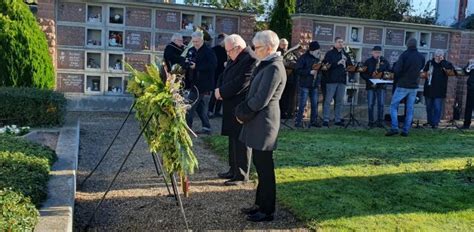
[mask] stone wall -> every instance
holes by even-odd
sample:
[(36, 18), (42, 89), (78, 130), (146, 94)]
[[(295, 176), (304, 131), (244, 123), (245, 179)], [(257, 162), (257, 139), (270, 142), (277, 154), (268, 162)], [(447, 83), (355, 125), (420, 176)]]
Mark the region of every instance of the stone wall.
[(56, 46), (57, 42), (56, 33), (55, 10), (55, 0), (38, 0), (38, 7), (37, 18), (39, 23), (42, 30), (46, 35), (48, 42), (49, 48), (49, 52), (53, 59), (53, 64), (56, 68)]

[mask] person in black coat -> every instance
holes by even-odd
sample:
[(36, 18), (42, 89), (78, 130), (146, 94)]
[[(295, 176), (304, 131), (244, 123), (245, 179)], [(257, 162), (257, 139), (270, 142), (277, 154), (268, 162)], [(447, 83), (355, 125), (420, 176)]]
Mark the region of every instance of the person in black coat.
[[(217, 87), (217, 82), (223, 72), (225, 67), (225, 63), (227, 60), (227, 55), (226, 51), (224, 47), (224, 40), (227, 35), (223, 33), (218, 35), (217, 40), (217, 45), (212, 48), (212, 49), (216, 55), (217, 61), (217, 65), (215, 73), (215, 77), (216, 85)], [(215, 94), (212, 94), (209, 105), (209, 113), (210, 117), (218, 117), (222, 115), (220, 114), (222, 101), (215, 98)]]
[(431, 126), (434, 130), (437, 128), (440, 121), (441, 117), (442, 106), (446, 97), (448, 81), (448, 77), (445, 70), (453, 70), (454, 68), (452, 64), (444, 59), (444, 52), (439, 49), (435, 51), (435, 55), (433, 59), (428, 61), (424, 67), (423, 71), (428, 73), (427, 79), (425, 80), (423, 93), (425, 98), (427, 117), (427, 125)]
[(246, 220), (256, 222), (273, 220), (273, 213), (275, 212), (276, 190), (275, 175), (273, 157), (273, 152), (277, 146), (277, 141), (280, 125), (280, 114), (279, 101), (284, 90), (286, 81), (286, 72), (283, 62), (283, 58), (276, 52), (278, 47), (279, 41), (278, 37), (275, 32), (268, 30), (258, 32), (252, 40), (255, 47), (255, 57), (260, 61), (253, 72), (248, 94), (244, 102), (240, 103), (236, 108), (235, 114), (238, 122), (244, 123), (242, 129), (239, 139), (252, 149), (253, 160), (258, 176), (258, 183), (255, 204), (253, 207), (242, 209), (242, 212), (248, 215)]
[(342, 119), (343, 100), (345, 92), (347, 74), (346, 67), (353, 64), (350, 57), (344, 50), (344, 40), (339, 37), (335, 37), (335, 44), (332, 50), (328, 51), (325, 56), (323, 63), (327, 63), (331, 65), (329, 69), (324, 76), (325, 80), (325, 93), (323, 109), (323, 126), (329, 126), (330, 116), (330, 105), (333, 98), (335, 98), (335, 125), (344, 126)]
[[(191, 99), (197, 98), (196, 102), (188, 111), (186, 117), (187, 123), (190, 128), (192, 128), (194, 112), (201, 118), (202, 126), (202, 130), (196, 133), (211, 134), (211, 127), (208, 115), (208, 106), (212, 91), (215, 84), (214, 79), (214, 75), (217, 64), (217, 60), (213, 50), (208, 47), (204, 42), (202, 32), (197, 31), (192, 33), (192, 38), (193, 48), (189, 49), (188, 54), (189, 59), (187, 63), (188, 73), (186, 77), (188, 83), (190, 83), (190, 87), (195, 86), (199, 92), (199, 96), (190, 96)], [(196, 94), (193, 90), (190, 94)]]
[(284, 119), (292, 119), (295, 115), (297, 100), (297, 76), (295, 72), (295, 68), (297, 60), (299, 56), (299, 49), (294, 50), (290, 51), (288, 49), (288, 41), (285, 39), (280, 39), (280, 48), (276, 51), (280, 52), (283, 57), (287, 76), (287, 82), (285, 86), (285, 89), (281, 98), (280, 102), (281, 118)]
[(392, 97), (390, 109), (391, 117), (391, 130), (384, 135), (388, 136), (392, 136), (399, 133), (398, 120), (398, 108), (400, 101), (406, 97), (406, 102), (407, 110), (403, 129), (401, 135), (407, 137), (413, 119), (414, 109), (414, 105), (416, 98), (418, 86), (418, 82), (420, 78), (420, 72), (424, 66), (425, 62), (425, 58), (417, 49), (417, 39), (412, 38), (407, 41), (407, 50), (402, 53), (394, 66), (394, 71), (397, 81), (396, 89)]
[(172, 36), (171, 41), (165, 48), (163, 57), (166, 65), (167, 71), (169, 72), (174, 64), (178, 64), (182, 66), (184, 65), (185, 59), (185, 58), (181, 56), (184, 50), (183, 39), (182, 35), (180, 33), (176, 33)]
[[(361, 73), (361, 77), (365, 80), (366, 84), (367, 97), (368, 107), (368, 117), (369, 121), (368, 126), (371, 127), (376, 126), (383, 127), (384, 105), (385, 98), (386, 92), (386, 87), (384, 84), (380, 84), (374, 85), (369, 79), (380, 79), (386, 71), (390, 71), (390, 63), (383, 57), (381, 55), (382, 48), (379, 46), (375, 46), (372, 50), (372, 56), (363, 63), (367, 68), (366, 72)], [(375, 102), (377, 102), (377, 121), (374, 120), (374, 114)]]
[(470, 75), (467, 81), (467, 92), (465, 110), (464, 122), (463, 129), (469, 129), (470, 127), (472, 116), (472, 114), (474, 107), (474, 59), (471, 59), (468, 64), (465, 68), (465, 72)]
[(238, 139), (242, 128), (242, 124), (238, 123), (234, 115), (234, 111), (236, 106), (245, 100), (248, 90), (250, 82), (250, 78), (252, 71), (255, 66), (255, 59), (249, 53), (250, 48), (247, 48), (246, 42), (238, 35), (234, 34), (227, 37), (224, 41), (226, 51), (230, 59), (218, 82), (215, 92), (216, 99), (221, 99), (223, 103), (222, 132), (221, 134), (229, 137), (229, 164), (230, 168), (228, 172), (224, 173), (219, 173), (218, 176), (222, 178), (231, 179), (225, 182), (225, 185), (238, 185), (249, 180), (249, 176), (251, 151), (243, 142)]
[(308, 51), (303, 54), (298, 60), (296, 66), (296, 73), (298, 78), (299, 92), (299, 100), (298, 112), (295, 123), (295, 127), (302, 127), (302, 122), (304, 110), (306, 106), (308, 96), (310, 99), (311, 105), (310, 126), (317, 127), (321, 126), (317, 123), (318, 113), (318, 102), (319, 98), (318, 94), (318, 90), (320, 79), (318, 70), (313, 70), (313, 65), (319, 63), (320, 59), (320, 44), (316, 41), (312, 41), (309, 45)]

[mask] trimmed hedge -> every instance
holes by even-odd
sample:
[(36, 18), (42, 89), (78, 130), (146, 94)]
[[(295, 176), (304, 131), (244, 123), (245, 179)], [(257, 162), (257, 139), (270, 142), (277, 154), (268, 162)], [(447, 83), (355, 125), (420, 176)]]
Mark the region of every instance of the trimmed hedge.
[(0, 87), (0, 123), (6, 125), (15, 124), (19, 126), (28, 126), (32, 127), (39, 126), (50, 126), (61, 125), (63, 124), (66, 111), (66, 100), (63, 94), (49, 90), (44, 90), (33, 88), (24, 88)]
[(39, 207), (42, 201), (46, 199), (47, 193), (47, 182), (49, 178), (50, 167), (57, 158), (55, 152), (46, 147), (29, 142), (21, 138), (3, 135), (0, 135), (0, 231), (32, 231), (38, 220), (39, 213), (35, 206)]
[(15, 192), (9, 189), (0, 190), (0, 231), (33, 231), (34, 228), (38, 221), (39, 213), (38, 211), (31, 202), (30, 199), (26, 197), (20, 193)]

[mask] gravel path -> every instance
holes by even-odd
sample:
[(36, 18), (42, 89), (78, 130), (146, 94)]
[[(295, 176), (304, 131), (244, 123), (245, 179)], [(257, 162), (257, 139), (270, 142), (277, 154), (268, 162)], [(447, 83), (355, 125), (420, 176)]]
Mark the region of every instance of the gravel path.
[[(184, 230), (185, 226), (180, 211), (173, 198), (167, 197), (167, 191), (162, 178), (157, 177), (152, 158), (148, 151), (146, 143), (142, 140), (138, 144), (98, 212), (93, 225), (93, 231), (148, 231), (171, 230)], [(191, 177), (190, 198), (183, 198), (183, 202), (190, 229), (195, 230), (285, 230), (300, 231), (305, 230), (301, 222), (297, 222), (291, 214), (277, 206), (276, 221), (264, 223), (252, 223), (246, 221), (244, 216), (238, 212), (240, 208), (249, 206), (253, 203), (255, 183), (237, 187), (228, 187), (223, 185), (224, 181), (216, 178), (216, 173), (226, 169), (226, 164), (210, 151), (204, 148), (203, 140), (194, 138), (194, 148), (200, 164), (200, 169)], [(130, 120), (127, 124), (102, 165), (83, 187), (77, 190), (74, 220), (74, 227), (76, 231), (82, 231), (93, 210), (109, 184), (139, 132), (138, 123), (134, 120)], [(82, 181), (98, 161), (112, 139), (126, 114), (120, 113), (70, 113), (68, 117), (81, 119), (81, 136), (78, 175), (78, 184)], [(220, 119), (212, 120), (216, 132)]]

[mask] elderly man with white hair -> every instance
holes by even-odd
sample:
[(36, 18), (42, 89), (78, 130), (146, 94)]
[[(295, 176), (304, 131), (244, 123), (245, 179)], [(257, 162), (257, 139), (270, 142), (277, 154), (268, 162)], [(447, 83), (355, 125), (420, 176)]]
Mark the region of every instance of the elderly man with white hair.
[(239, 139), (244, 142), (248, 147), (252, 148), (253, 161), (258, 175), (258, 184), (256, 196), (255, 205), (249, 208), (242, 209), (242, 212), (248, 215), (246, 220), (256, 222), (273, 220), (273, 214), (275, 210), (276, 191), (275, 176), (273, 158), (273, 152), (277, 146), (277, 137), (279, 132), (280, 122), (280, 114), (279, 101), (284, 90), (286, 81), (286, 73), (282, 57), (277, 51), (279, 44), (279, 39), (276, 33), (270, 30), (265, 30), (257, 33), (252, 41), (255, 48), (255, 56), (259, 62), (252, 74), (251, 82), (248, 94), (244, 102), (240, 103), (236, 108), (235, 114), (238, 121), (244, 124)]
[(277, 50), (277, 51), (281, 53), (281, 55), (283, 55), (288, 51), (288, 47), (289, 43), (287, 39), (283, 38), (281, 39), (280, 40), (279, 46)]
[[(203, 33), (199, 31), (196, 31), (191, 34), (193, 47), (188, 50), (187, 72), (186, 81), (188, 87), (195, 86), (199, 92), (196, 103), (188, 110), (186, 117), (187, 123), (190, 128), (192, 128), (193, 122), (193, 117), (195, 113), (200, 117), (202, 124), (202, 130), (198, 131), (199, 134), (211, 134), (211, 126), (208, 115), (208, 106), (211, 95), (211, 92), (214, 88), (215, 83), (214, 78), (215, 70), (217, 66), (217, 59), (214, 51), (207, 46), (204, 42)], [(194, 98), (194, 95), (189, 97)], [(195, 94), (193, 91), (191, 94)]]
[(249, 175), (251, 151), (239, 138), (242, 126), (236, 119), (234, 115), (234, 110), (237, 105), (244, 101), (247, 94), (250, 83), (250, 79), (252, 71), (255, 66), (255, 59), (250, 55), (250, 51), (242, 37), (236, 34), (232, 34), (224, 39), (224, 47), (229, 60), (220, 78), (219, 78), (217, 87), (214, 92), (217, 99), (223, 99), (222, 135), (229, 137), (229, 147), (228, 151), (229, 157), (229, 164), (230, 168), (228, 172), (218, 174), (219, 177), (230, 180), (226, 181), (224, 185), (239, 185), (248, 181)]
[(448, 77), (445, 70), (450, 70), (454, 69), (453, 65), (449, 62), (444, 59), (444, 50), (437, 49), (435, 52), (434, 57), (425, 64), (424, 71), (428, 73), (424, 85), (424, 94), (426, 106), (427, 118), (427, 126), (431, 126), (434, 130), (438, 127), (441, 117), (442, 106), (446, 97), (448, 80)]
[(164, 54), (164, 61), (166, 65), (168, 71), (170, 71), (173, 65), (176, 64), (184, 65), (184, 57), (181, 56), (184, 49), (183, 40), (183, 36), (179, 33), (174, 33), (171, 38), (171, 42), (165, 47)]

